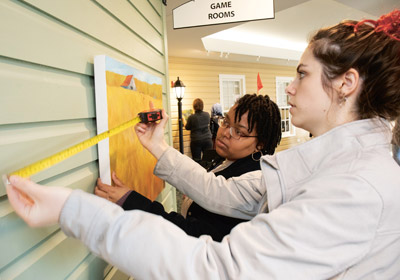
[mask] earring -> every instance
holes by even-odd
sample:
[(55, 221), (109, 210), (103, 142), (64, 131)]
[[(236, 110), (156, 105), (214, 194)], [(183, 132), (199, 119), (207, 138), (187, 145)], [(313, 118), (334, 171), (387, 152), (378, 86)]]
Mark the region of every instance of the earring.
[[(258, 150), (258, 151), (253, 152), (251, 156), (252, 156), (253, 161), (260, 161), (260, 160), (263, 155), (264, 154), (260, 151), (262, 150)], [(258, 154), (259, 152), (259, 156)]]
[(343, 106), (346, 102), (348, 98), (347, 96), (343, 95), (341, 95), (339, 103), (340, 106)]

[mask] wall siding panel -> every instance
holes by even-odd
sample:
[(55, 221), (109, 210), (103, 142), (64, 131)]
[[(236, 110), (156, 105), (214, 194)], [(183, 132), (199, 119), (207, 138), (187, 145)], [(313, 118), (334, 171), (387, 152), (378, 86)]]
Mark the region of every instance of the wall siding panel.
[[(87, 249), (81, 245), (79, 241), (71, 238), (66, 238), (45, 255), (44, 255), (33, 264), (26, 269), (14, 279), (19, 280), (42, 279), (62, 279), (67, 277), (70, 273), (89, 253)], [(53, 269), (43, 269), (46, 267), (50, 267)]]
[[(67, 1), (59, 1), (56, 6), (52, 0), (24, 0), (36, 8), (54, 16), (61, 22), (65, 23), (79, 31), (86, 37), (92, 38), (129, 56), (137, 60), (146, 65), (157, 66), (156, 70), (163, 72), (164, 61), (163, 54), (154, 47), (135, 34), (128, 26), (133, 26), (133, 23), (127, 24), (123, 24), (122, 19), (119, 19), (107, 10), (100, 9), (96, 2), (92, 1), (71, 0)], [(157, 45), (162, 46), (162, 38), (160, 37)], [(161, 25), (163, 20), (158, 16), (158, 21)], [(141, 28), (141, 25), (136, 25), (136, 28)]]
[[(21, 270), (19, 262), (13, 263), (17, 257), (27, 260), (36, 258), (37, 252), (35, 247), (40, 246), (46, 247), (46, 243), (42, 244), (44, 240), (49, 239), (58, 229), (56, 226), (36, 229), (30, 228), (20, 219), (16, 215), (12, 208), (7, 205), (0, 205), (4, 212), (0, 217), (1, 230), (0, 235), (1, 239), (0, 244), (3, 252), (9, 252), (6, 254), (1, 254), (0, 261), (0, 276), (12, 274), (13, 270)], [(40, 182), (45, 185), (69, 187), (74, 189), (79, 188), (88, 192), (93, 192), (93, 188), (98, 176), (96, 162), (91, 162), (56, 176)], [(3, 204), (9, 204), (5, 200)], [(6, 209), (10, 209), (7, 214)]]
[(95, 109), (93, 101), (93, 78), (89, 76), (37, 65), (0, 57), (0, 79), (2, 82), (2, 94), (0, 96), (0, 104), (20, 104), (17, 106), (4, 106), (0, 112), (0, 125), (16, 123), (24, 123), (74, 119), (95, 118)]
[[(35, 7), (25, 6), (21, 3), (14, 3), (3, 0), (0, 4), (0, 17), (4, 23), (9, 21), (9, 25), (0, 27), (0, 33), (3, 38), (12, 38), (12, 40), (4, 40), (0, 46), (0, 53), (4, 56), (61, 69), (93, 76), (93, 59), (95, 55), (106, 53), (114, 58), (138, 65), (144, 70), (160, 74), (165, 72), (164, 56), (160, 55), (152, 48), (137, 38), (123, 26), (118, 23), (111, 17), (96, 5), (92, 4), (92, 9), (99, 10), (95, 13), (97, 19), (94, 24), (86, 18), (86, 13), (80, 14), (90, 26), (86, 29), (79, 25), (75, 16), (70, 16), (73, 23), (56, 18), (48, 16), (46, 11), (42, 12)], [(118, 30), (124, 30), (119, 32), (111, 30), (107, 32), (103, 31), (93, 34), (92, 29), (103, 30), (98, 23), (109, 24)], [(57, 1), (57, 7), (63, 3), (67, 6), (68, 0)], [(98, 13), (104, 14), (104, 21), (99, 20), (103, 18)], [(81, 1), (86, 4), (91, 2)], [(80, 10), (79, 5), (75, 9)], [(110, 36), (109, 40), (104, 36)]]
[(163, 7), (162, 1), (156, 0), (148, 0), (153, 7), (154, 9), (157, 13), (157, 14), (161, 16), (162, 14), (162, 5)]
[[(97, 0), (96, 2), (102, 5), (107, 11), (111, 13), (125, 24), (127, 28), (140, 37), (147, 43), (152, 47), (153, 47), (161, 54), (163, 54), (164, 45), (162, 39), (161, 41), (162, 35), (158, 31), (148, 24), (146, 19), (139, 13), (135, 7), (131, 4), (125, 0), (112, 1), (108, 0)], [(161, 21), (161, 18), (158, 19)]]
[[(24, 124), (3, 126), (0, 132), (0, 152), (3, 158), (8, 158), (8, 164), (0, 165), (0, 174), (7, 174), (22, 167), (39, 160), (87, 139), (96, 134), (96, 129), (93, 119), (58, 122), (48, 122), (31, 125)], [(52, 167), (32, 176), (32, 180), (41, 181), (86, 163), (96, 161), (97, 159), (97, 148), (94, 146), (79, 153)], [(5, 194), (5, 188), (1, 183), (0, 188), (0, 196)], [(20, 152), (22, 156), (17, 156)]]
[[(159, 19), (162, 18), (162, 14), (158, 13), (158, 9), (156, 10), (152, 7), (155, 7), (153, 5), (150, 9), (151, 4), (147, 1), (139, 0), (128, 0), (143, 16), (143, 17), (147, 19), (148, 23), (149, 24), (156, 30), (161, 34), (165, 34), (164, 25), (163, 27), (162, 20)], [(160, 5), (154, 5), (160, 8), (161, 9)], [(161, 3), (161, 0), (157, 2)]]
[[(88, 254), (88, 255), (79, 265), (69, 276), (64, 279), (69, 280), (74, 280), (97, 279), (103, 279), (104, 275), (106, 275), (108, 270), (109, 270), (104, 260), (98, 258), (91, 254)], [(100, 267), (106, 267), (104, 270), (98, 269)]]
[[(94, 75), (93, 63), (95, 55), (104, 54), (129, 64), (136, 68), (162, 78), (163, 90), (163, 103), (169, 114), (169, 90), (166, 86), (169, 82), (166, 52), (165, 31), (165, 9), (160, 0), (95, 0), (91, 1), (71, 0), (5, 0), (0, 2), (0, 103), (3, 107), (0, 111), (0, 175), (9, 173), (96, 135)], [(129, 278), (102, 260), (91, 254), (79, 241), (66, 237), (57, 226), (35, 229), (28, 227), (16, 214), (8, 202), (4, 185), (0, 181), (0, 279), (111, 279), (116, 280)], [(60, 186), (92, 192), (98, 176), (97, 146), (93, 146), (31, 177), (32, 181), (51, 186)], [(175, 189), (168, 184), (158, 198), (170, 210), (176, 210)], [(171, 143), (171, 133), (167, 129), (165, 137)]]

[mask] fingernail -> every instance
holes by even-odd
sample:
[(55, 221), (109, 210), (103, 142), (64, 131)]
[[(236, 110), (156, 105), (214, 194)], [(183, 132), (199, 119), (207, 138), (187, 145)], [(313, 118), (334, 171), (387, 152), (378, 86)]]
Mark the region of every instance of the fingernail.
[(14, 175), (13, 175), (9, 177), (9, 182), (10, 182), (15, 185), (16, 184), (18, 183), (19, 179), (19, 177)]
[(10, 183), (6, 175), (2, 175), (2, 179), (5, 186), (9, 185)]

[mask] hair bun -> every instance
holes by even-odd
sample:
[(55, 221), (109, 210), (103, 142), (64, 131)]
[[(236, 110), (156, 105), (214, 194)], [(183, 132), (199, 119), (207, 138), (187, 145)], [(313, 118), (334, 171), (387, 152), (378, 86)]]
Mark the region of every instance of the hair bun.
[(382, 15), (377, 21), (371, 20), (363, 20), (358, 22), (354, 27), (354, 32), (357, 33), (359, 27), (364, 24), (368, 24), (368, 23), (374, 27), (375, 32), (383, 32), (389, 37), (395, 40), (400, 41), (400, 11), (396, 9), (391, 12), (385, 15)]

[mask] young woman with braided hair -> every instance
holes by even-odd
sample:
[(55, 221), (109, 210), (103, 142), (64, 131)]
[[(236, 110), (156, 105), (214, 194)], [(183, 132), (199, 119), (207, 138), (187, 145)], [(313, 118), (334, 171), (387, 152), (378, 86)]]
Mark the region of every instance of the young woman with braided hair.
[(400, 279), (400, 168), (392, 157), (390, 151), (392, 135), (390, 122), (400, 116), (400, 12), (396, 10), (376, 20), (347, 21), (319, 30), (311, 39), (299, 62), (296, 79), (287, 87), (293, 124), (312, 133), (312, 140), (272, 156), (262, 156), (261, 161), (262, 177), (244, 175), (226, 180), (197, 169), (194, 164), (163, 141), (166, 118), (157, 124), (135, 126), (139, 138), (158, 160), (154, 173), (172, 184), (179, 182), (182, 191), (195, 199), (204, 208), (239, 218), (257, 214), (251, 221), (239, 224), (219, 244), (204, 236), (196, 238), (186, 236), (184, 232), (171, 224), (147, 213), (136, 211), (124, 212), (112, 203), (78, 190), (47, 188), (18, 177), (12, 177), (7, 189), (11, 203), (19, 214), (31, 225), (45, 225), (59, 221), (65, 233), (81, 240), (93, 251), (131, 275), (141, 279), (156, 278), (183, 279), (373, 279)]
[[(220, 119), (220, 126), (216, 138), (216, 151), (225, 161), (219, 161), (208, 170), (212, 172), (217, 176), (222, 176), (226, 179), (240, 176), (246, 173), (255, 171), (260, 172), (260, 156), (267, 154), (272, 155), (281, 139), (281, 120), (278, 106), (267, 96), (247, 94), (238, 99), (225, 117)], [(95, 194), (118, 204), (125, 210), (141, 210), (162, 216), (182, 229), (189, 235), (197, 237), (208, 234), (216, 241), (221, 241), (224, 236), (228, 234), (234, 226), (249, 219), (239, 219), (221, 215), (208, 211), (189, 198), (185, 198), (182, 209), (182, 215), (175, 212), (167, 213), (159, 202), (150, 200), (127, 187), (118, 179), (115, 173), (111, 175), (116, 186), (111, 186), (103, 183), (98, 178)]]
[[(234, 108), (236, 108), (233, 121), (235, 122), (240, 122), (242, 116), (244, 116), (247, 112), (248, 132), (255, 130), (257, 135), (263, 135), (263, 139), (259, 139), (259, 149), (263, 155), (273, 155), (276, 147), (280, 142), (281, 138), (281, 133), (276, 130), (281, 127), (281, 118), (279, 108), (273, 101), (271, 101), (268, 95), (259, 95), (253, 94), (251, 95), (247, 94), (236, 102)], [(221, 125), (224, 125), (223, 120)]]

